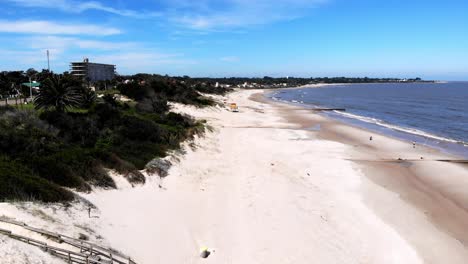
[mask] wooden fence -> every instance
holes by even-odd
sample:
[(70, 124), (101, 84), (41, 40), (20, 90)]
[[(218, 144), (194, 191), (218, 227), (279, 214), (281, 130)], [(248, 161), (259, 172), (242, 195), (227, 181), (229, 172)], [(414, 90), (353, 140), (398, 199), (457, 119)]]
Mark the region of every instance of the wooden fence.
[(78, 250), (79, 248), (79, 252), (72, 251), (51, 246), (44, 242), (24, 236), (19, 235), (12, 233), (12, 231), (4, 229), (0, 229), (0, 233), (8, 236), (11, 238), (40, 248), (54, 256), (61, 258), (69, 263), (78, 264), (107, 264), (111, 263), (122, 264), (137, 264), (131, 258), (113, 249), (104, 247), (85, 241), (77, 239), (64, 235), (29, 226), (22, 222), (3, 217), (0, 217), (0, 222), (19, 226), (25, 229), (42, 235), (60, 244), (64, 243), (70, 245)]
[(30, 102), (33, 100), (29, 97), (12, 97), (10, 98), (1, 98), (0, 101), (0, 106), (6, 106), (11, 105), (11, 106), (15, 105), (19, 105)]

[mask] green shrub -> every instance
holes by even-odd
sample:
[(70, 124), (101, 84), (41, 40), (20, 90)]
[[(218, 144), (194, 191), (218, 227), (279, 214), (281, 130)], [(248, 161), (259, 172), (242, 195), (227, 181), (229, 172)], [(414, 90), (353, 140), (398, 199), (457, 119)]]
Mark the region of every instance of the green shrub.
[(122, 94), (130, 98), (138, 101), (143, 99), (149, 95), (149, 91), (148, 87), (144, 85), (140, 85), (139, 83), (135, 82), (131, 82), (127, 84), (123, 83), (118, 85), (117, 88), (121, 93)]
[(72, 169), (72, 168), (59, 159), (61, 158), (54, 155), (55, 156), (38, 156), (33, 158), (29, 164), (35, 174), (36, 174), (47, 180), (62, 186), (73, 188), (85, 189), (89, 189), (83, 179), (78, 176)]
[(137, 103), (136, 108), (139, 112), (147, 113), (151, 113), (162, 114), (166, 112), (170, 109), (168, 102), (164, 97), (158, 96), (159, 97), (145, 98), (143, 99)]
[(124, 176), (130, 183), (139, 184), (143, 184), (146, 180), (144, 176), (138, 169), (135, 165), (128, 161), (124, 160), (119, 157), (114, 153), (108, 153), (108, 154), (101, 156), (101, 158), (107, 167), (111, 168), (115, 170), (120, 174)]
[(122, 144), (113, 147), (112, 152), (122, 159), (127, 161), (134, 165), (138, 170), (144, 169), (146, 164), (150, 161), (156, 157), (161, 157), (166, 156), (167, 146), (157, 144), (152, 142), (146, 141), (127, 140), (120, 143)]
[[(168, 113), (169, 107), (167, 100), (198, 105), (209, 104), (210, 100), (205, 99), (194, 89), (182, 83), (162, 78), (153, 81), (149, 81), (141, 85), (119, 86), (122, 93), (139, 101), (126, 104), (116, 101), (110, 94), (94, 102), (94, 96), (89, 90), (81, 89), (82, 93), (87, 93), (88, 99), (87, 109), (71, 109), (67, 113), (61, 109), (53, 111), (22, 111), (11, 108), (0, 108), (0, 149), (3, 155), (0, 159), (0, 200), (10, 199), (52, 201), (68, 200), (73, 199), (73, 195), (61, 187), (73, 188), (79, 191), (90, 191), (92, 186), (99, 186), (105, 188), (116, 188), (115, 183), (104, 168), (114, 169), (125, 176), (131, 183), (144, 183), (145, 177), (139, 172), (154, 158), (165, 156), (168, 150), (178, 148), (181, 142), (202, 131), (203, 125), (186, 116), (174, 113)], [(9, 171), (8, 165), (18, 169)], [(143, 88), (133, 92), (132, 87)]]
[(95, 115), (95, 119), (97, 124), (98, 124), (98, 128), (102, 129), (106, 127), (111, 128), (115, 127), (120, 121), (121, 115), (122, 117), (122, 112), (118, 108), (114, 107), (109, 104), (105, 103), (101, 103), (96, 105), (90, 110), (90, 114)]
[[(142, 82), (132, 82), (119, 84), (118, 87), (121, 93), (139, 102), (139, 108), (147, 112), (151, 107), (155, 113), (162, 113), (169, 110), (165, 101), (170, 101), (199, 106), (207, 106), (215, 104), (211, 99), (203, 97), (196, 89), (195, 87), (190, 86), (183, 82), (172, 79), (159, 76), (142, 76)], [(221, 92), (217, 89), (205, 88), (198, 88), (207, 92), (212, 91)], [(149, 105), (154, 103), (153, 108)]]
[(195, 121), (189, 116), (171, 112), (164, 117), (165, 124), (172, 126), (181, 126), (187, 128), (193, 126), (195, 123)]
[(31, 171), (19, 163), (11, 160), (4, 156), (0, 156), (0, 201), (15, 200), (36, 200), (44, 202), (52, 202), (69, 201), (73, 200), (74, 196), (72, 193), (55, 184), (49, 182), (31, 173)]
[(83, 191), (91, 191), (90, 184), (106, 188), (115, 188), (116, 186), (112, 179), (105, 171), (101, 162), (97, 159), (97, 155), (93, 149), (86, 149), (79, 147), (69, 147), (63, 149), (55, 154), (44, 157), (36, 157), (32, 165), (37, 173), (46, 179), (63, 186), (74, 188)]
[(62, 113), (53, 111), (53, 112), (45, 111), (47, 112), (42, 113), (40, 117), (59, 130), (59, 136), (68, 143), (75, 143), (79, 144), (83, 146), (90, 147), (94, 146), (99, 136), (99, 129), (95, 119), (94, 119), (87, 114), (81, 113)]
[(27, 155), (43, 155), (53, 151), (58, 146), (56, 137), (57, 131), (41, 120), (38, 119), (32, 112), (18, 111), (11, 112), (6, 112), (0, 116), (0, 151), (4, 154), (15, 157)]
[(161, 142), (164, 135), (164, 131), (158, 125), (151, 121), (146, 120), (135, 116), (124, 116), (119, 130), (119, 134), (126, 139), (133, 140), (146, 141), (157, 142)]

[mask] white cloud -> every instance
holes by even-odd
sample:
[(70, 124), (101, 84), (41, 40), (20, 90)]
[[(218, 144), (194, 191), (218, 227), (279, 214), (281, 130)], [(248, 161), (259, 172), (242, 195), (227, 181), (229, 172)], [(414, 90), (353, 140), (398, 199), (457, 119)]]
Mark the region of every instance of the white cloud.
[(143, 50), (141, 51), (131, 51), (105, 55), (91, 56), (90, 60), (113, 64), (117, 65), (117, 72), (122, 73), (154, 72), (160, 66), (168, 65), (175, 66), (180, 66), (182, 67), (197, 64), (196, 61), (187, 59), (181, 54), (166, 54), (151, 50)]
[(254, 1), (248, 0), (201, 0), (197, 1), (181, 0), (167, 2), (171, 9), (177, 10), (170, 16), (171, 21), (185, 27), (197, 30), (219, 30), (245, 27), (272, 23), (285, 20), (291, 20), (305, 15), (313, 8), (328, 1), (329, 0), (258, 0)]
[[(131, 74), (140, 72), (161, 73), (169, 67), (173, 69), (176, 68), (188, 68), (198, 63), (194, 60), (188, 59), (182, 54), (166, 53), (150, 49), (128, 49), (120, 51), (111, 51), (104, 54), (90, 50), (82, 50), (77, 53), (67, 49), (50, 49), (50, 53), (51, 57), (50, 61), (52, 70), (58, 72), (68, 71), (68, 64), (72, 61), (81, 60), (83, 56), (87, 57), (93, 62), (116, 64), (118, 73), (125, 74)], [(18, 70), (24, 70), (30, 68), (42, 69), (47, 67), (46, 52), (42, 49), (30, 50), (21, 49), (23, 50), (0, 49), (3, 63), (0, 66), (0, 71), (17, 69)]]
[(146, 12), (138, 11), (127, 9), (119, 9), (105, 5), (99, 2), (95, 1), (84, 1), (62, 0), (6, 0), (8, 1), (24, 7), (43, 8), (59, 9), (65, 12), (74, 13), (79, 13), (90, 10), (96, 10), (118, 15), (123, 16), (140, 18), (156, 17), (162, 15), (158, 12)]
[[(16, 64), (24, 65), (29, 64), (35, 64), (45, 57), (45, 54), (41, 54), (38, 52), (20, 50), (22, 51), (5, 49), (0, 49), (0, 53), (2, 54), (2, 59), (3, 63), (13, 62)], [(7, 68), (3, 69), (0, 66), (0, 71), (7, 70), (12, 70)]]
[[(184, 54), (168, 52), (154, 48), (145, 43), (131, 42), (105, 41), (86, 38), (74, 37), (52, 36), (40, 36), (23, 37), (25, 36), (1, 39), (0, 42), (6, 41), (3, 49), (0, 45), (0, 52), (4, 63), (0, 66), (0, 70), (8, 70), (19, 67), (22, 69), (32, 68), (41, 69), (47, 67), (46, 50), (50, 50), (52, 70), (60, 72), (68, 70), (68, 63), (72, 61), (80, 60), (84, 57), (88, 57), (91, 61), (105, 63), (116, 64), (118, 72), (124, 74), (142, 72), (161, 72), (167, 69), (168, 65), (172, 68), (184, 68), (196, 64), (195, 60), (188, 59)], [(18, 43), (12, 47), (11, 43)]]
[[(34, 8), (44, 8), (57, 9), (65, 12), (74, 13), (81, 13), (90, 10), (96, 10), (122, 16), (137, 18), (156, 18), (160, 21), (166, 21), (173, 25), (200, 31), (214, 31), (237, 28), (243, 28), (251, 26), (267, 24), (285, 20), (289, 20), (304, 16), (313, 8), (332, 0), (222, 0), (159, 0), (157, 6), (158, 10), (152, 11), (139, 11), (131, 9), (121, 9), (110, 6), (97, 1), (55, 0), (5, 0), (20, 6)], [(148, 9), (155, 8), (155, 5), (147, 4)]]
[(23, 38), (21, 41), (24, 43), (29, 43), (30, 47), (34, 49), (39, 49), (44, 50), (48, 49), (63, 50), (73, 48), (83, 49), (84, 50), (89, 49), (102, 51), (123, 50), (127, 50), (133, 48), (137, 49), (139, 46), (137, 43), (129, 42), (102, 41), (85, 39), (74, 37), (48, 36), (33, 36), (35, 37)]
[(12, 33), (35, 34), (65, 35), (86, 35), (105, 36), (119, 34), (122, 32), (120, 30), (112, 27), (108, 27), (86, 24), (61, 24), (53, 22), (47, 21), (10, 21), (0, 20), (0, 32)]
[(221, 61), (228, 62), (238, 62), (241, 60), (238, 57), (234, 56), (228, 56), (220, 58)]

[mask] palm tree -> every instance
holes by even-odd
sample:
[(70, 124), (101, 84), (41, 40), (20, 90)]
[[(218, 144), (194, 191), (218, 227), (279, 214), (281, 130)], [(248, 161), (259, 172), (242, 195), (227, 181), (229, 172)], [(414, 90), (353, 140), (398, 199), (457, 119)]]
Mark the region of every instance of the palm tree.
[(81, 95), (82, 93), (82, 107), (86, 108), (90, 108), (95, 102), (97, 97), (96, 93), (92, 90), (89, 88), (83, 87), (80, 90)]
[(81, 93), (81, 83), (75, 79), (69, 77), (65, 77), (53, 76), (46, 79), (42, 84), (38, 95), (35, 97), (34, 102), (36, 109), (45, 109), (54, 108), (58, 112), (64, 112), (67, 108), (74, 107), (80, 107), (83, 102), (83, 97)]

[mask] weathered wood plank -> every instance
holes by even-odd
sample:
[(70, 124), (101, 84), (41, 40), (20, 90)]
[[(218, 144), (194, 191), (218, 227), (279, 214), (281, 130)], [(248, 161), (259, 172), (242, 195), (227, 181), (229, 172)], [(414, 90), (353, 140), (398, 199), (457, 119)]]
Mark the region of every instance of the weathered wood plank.
[[(72, 260), (72, 263), (90, 263), (102, 264), (106, 263), (127, 264), (137, 264), (131, 258), (113, 249), (104, 247), (88, 242), (38, 228), (32, 227), (22, 222), (14, 220), (4, 217), (0, 217), (0, 222), (4, 222), (10, 224), (20, 226), (30, 231), (44, 235), (48, 238), (56, 239), (58, 243), (65, 243), (80, 249), (80, 253), (54, 247), (50, 246), (43, 242), (23, 236), (14, 234), (11, 231), (0, 229), (0, 233), (3, 233), (14, 239), (27, 243), (34, 246), (40, 247), (49, 252), (63, 257), (67, 260), (70, 258), (74, 259), (78, 258), (82, 258), (80, 262), (77, 260)], [(90, 259), (90, 256), (94, 256), (100, 260), (94, 259)], [(110, 259), (108, 260), (103, 260), (101, 258)], [(88, 252), (88, 254), (84, 254), (83, 252)]]

